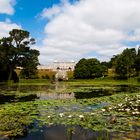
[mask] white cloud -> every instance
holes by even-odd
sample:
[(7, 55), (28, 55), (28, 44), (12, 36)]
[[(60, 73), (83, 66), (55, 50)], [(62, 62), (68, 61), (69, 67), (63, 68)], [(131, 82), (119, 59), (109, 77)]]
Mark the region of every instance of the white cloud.
[(59, 14), (62, 12), (60, 7), (56, 5), (52, 6), (54, 7), (47, 9), (46, 7), (43, 11), (41, 15), (43, 17), (41, 18), (46, 18), (50, 19)]
[(46, 24), (44, 31), (47, 34), (43, 41), (43, 45), (40, 49), (42, 56), (41, 62), (46, 64), (47, 60), (60, 59), (78, 59), (81, 57), (87, 56), (92, 54), (97, 56), (101, 59), (107, 59), (113, 55), (121, 52), (124, 48), (129, 47), (124, 44), (126, 41), (129, 45), (129, 41), (140, 41), (140, 17), (139, 19), (140, 11), (140, 0), (82, 0), (74, 4), (71, 4), (66, 1), (66, 2), (59, 5), (55, 5), (51, 8), (47, 9), (44, 9), (42, 13), (42, 17), (49, 19), (49, 23)]
[(9, 36), (9, 31), (11, 31), (13, 29), (21, 29), (21, 26), (16, 24), (17, 23), (12, 23), (9, 19), (5, 19), (7, 20), (3, 22), (0, 21), (0, 38)]
[(14, 12), (14, 8), (13, 7), (15, 4), (15, 0), (0, 0), (0, 14), (7, 14), (12, 15)]
[[(9, 31), (11, 31), (13, 29), (21, 29), (21, 26), (16, 24), (17, 23), (12, 23), (10, 19), (6, 18), (5, 21), (0, 21), (0, 38), (9, 36)], [(14, 13), (14, 5), (16, 4), (16, 0), (0, 0), (0, 14), (4, 14), (13, 15)]]

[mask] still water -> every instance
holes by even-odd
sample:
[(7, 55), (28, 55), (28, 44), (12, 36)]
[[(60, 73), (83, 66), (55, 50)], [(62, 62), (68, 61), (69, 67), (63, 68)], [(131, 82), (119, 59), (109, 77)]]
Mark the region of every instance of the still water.
[(140, 140), (140, 129), (136, 131), (130, 132), (132, 133), (127, 133), (111, 132), (109, 133), (105, 131), (94, 131), (90, 129), (84, 129), (80, 126), (74, 126), (68, 127), (61, 125), (55, 125), (57, 126), (48, 127), (44, 127), (39, 130), (35, 132), (30, 132), (26, 137), (22, 138), (18, 138), (15, 140)]
[[(83, 87), (77, 86), (72, 86), (70, 87), (62, 84), (54, 84), (50, 85), (16, 85), (10, 86), (4, 85), (0, 85), (0, 104), (4, 103), (5, 102), (10, 102), (14, 101), (15, 95), (11, 94), (6, 94), (9, 92), (18, 92), (19, 96), (21, 91), (21, 93), (31, 93), (33, 94), (25, 98), (20, 99), (19, 101), (30, 101), (36, 99), (42, 100), (61, 99), (84, 99), (96, 97), (110, 96), (110, 95), (119, 93), (123, 92), (123, 93), (127, 92), (131, 93), (135, 92), (140, 91), (140, 86), (128, 85), (123, 85), (105, 86), (101, 86), (103, 87), (97, 86), (87, 86)], [(78, 90), (74, 92), (72, 90)]]
[[(55, 84), (49, 86), (43, 85), (17, 86), (8, 86), (4, 85), (0, 86), (0, 104), (3, 104), (7, 102), (17, 102), (38, 100), (42, 100), (63, 99), (84, 99), (96, 97), (109, 96), (113, 94), (117, 94), (123, 92), (128, 92), (132, 93), (138, 91), (140, 91), (140, 87), (138, 86), (122, 85), (113, 86), (104, 88), (105, 87), (90, 86), (86, 86), (81, 88), (89, 89), (90, 88), (91, 89), (87, 92), (82, 92), (78, 91), (78, 92), (57, 93), (58, 90), (66, 90), (70, 88), (65, 85), (59, 85)], [(56, 125), (49, 127), (46, 126), (39, 128), (36, 124), (33, 129), (30, 129), (28, 134), (24, 137), (20, 138), (16, 138), (15, 140), (128, 140), (126, 139), (140, 140), (140, 128), (136, 127), (135, 131), (134, 131), (130, 133), (120, 133), (118, 132), (108, 133), (105, 131), (101, 131), (97, 132), (90, 129), (84, 129), (80, 126), (70, 126)], [(58, 113), (62, 112), (71, 111), (78, 111), (89, 112), (95, 109), (101, 108), (108, 105), (107, 103), (103, 102), (102, 103), (94, 105), (86, 106), (79, 106), (75, 105), (67, 106), (60, 106), (56, 108), (50, 107), (50, 110), (53, 110)], [(9, 94), (4, 94), (4, 92), (21, 92), (25, 93), (32, 92), (33, 94), (29, 96), (20, 98), (19, 99), (15, 99), (15, 95)], [(71, 87), (74, 88), (80, 88), (79, 86), (75, 87)], [(0, 140), (5, 140), (2, 138), (0, 138)], [(51, 89), (51, 94), (50, 92)]]

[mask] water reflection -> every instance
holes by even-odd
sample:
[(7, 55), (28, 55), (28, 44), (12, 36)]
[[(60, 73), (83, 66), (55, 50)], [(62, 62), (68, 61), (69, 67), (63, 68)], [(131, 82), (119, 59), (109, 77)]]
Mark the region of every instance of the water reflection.
[[(58, 93), (55, 91), (62, 90), (67, 90), (69, 86), (57, 84), (53, 84), (51, 85), (34, 85), (26, 86), (28, 85), (16, 86), (5, 86), (7, 85), (0, 86), (0, 104), (2, 104), (6, 102), (16, 102), (27, 101), (31, 101), (35, 99), (43, 100), (56, 99), (74, 99), (72, 98), (80, 99), (98, 97), (105, 96), (109, 96), (115, 93), (125, 92), (129, 92), (129, 93), (133, 92), (140, 91), (140, 86), (121, 85), (106, 87), (95, 86), (81, 87), (72, 87), (75, 88), (84, 88), (88, 89), (88, 92), (85, 91), (81, 92)], [(83, 128), (79, 126), (71, 127), (66, 127), (61, 125), (57, 125), (59, 126), (45, 127), (38, 130), (39, 131), (29, 133), (25, 138), (20, 138), (15, 140), (96, 140), (100, 139), (105, 140), (114, 139), (123, 139), (128, 138), (136, 140), (139, 140), (140, 136), (140, 131), (136, 128), (135, 132), (125, 133), (112, 133), (108, 133), (105, 131), (96, 132), (89, 129), (83, 129)], [(101, 103), (101, 104), (86, 106), (75, 105), (69, 106), (61, 106), (51, 107), (46, 109), (41, 106), (39, 107), (39, 111), (40, 115), (44, 113), (45, 117), (46, 117), (50, 110), (58, 113), (72, 111), (90, 112), (94, 109), (100, 108), (109, 105), (106, 103)], [(12, 95), (8, 94), (6, 94), (10, 91), (19, 91), (18, 93), (19, 95), (21, 91), (26, 93), (26, 95), (31, 92), (35, 93), (34, 94), (26, 96), (19, 96), (19, 98), (17, 98), (15, 94)], [(48, 91), (50, 90), (54, 91), (51, 93)], [(3, 93), (3, 91), (6, 91), (7, 93)]]
[(26, 92), (37, 91), (41, 91), (56, 90), (54, 91), (61, 90), (66, 90), (68, 88), (65, 84), (61, 84), (57, 83), (56, 84), (44, 85), (0, 85), (0, 91), (13, 91)]
[(140, 140), (140, 130), (135, 131), (131, 132), (119, 133), (121, 132), (110, 132), (110, 133), (106, 131), (94, 131), (90, 129), (84, 129), (80, 126), (74, 126), (68, 127), (61, 125), (58, 125), (50, 127), (45, 127), (35, 132), (32, 132), (25, 137), (23, 138), (15, 139), (18, 140), (126, 140), (131, 139), (136, 140)]
[(88, 85), (70, 86), (64, 84), (54, 83), (56, 84), (44, 85), (10, 85), (12, 86), (6, 85), (0, 85), (0, 91), (18, 91), (22, 92), (37, 91), (45, 91), (52, 90), (57, 91), (71, 89), (86, 89), (84, 90), (88, 89), (92, 92), (98, 93), (99, 92), (107, 92), (105, 93), (110, 92), (110, 93), (115, 92), (131, 92), (140, 91), (140, 86), (130, 85), (113, 85), (115, 86), (111, 85), (109, 86), (91, 85), (92, 86)]
[[(119, 85), (103, 87), (99, 86), (88, 86), (82, 87), (78, 86), (73, 86), (73, 87), (63, 84), (55, 83), (57, 84), (43, 85), (14, 85), (10, 86), (6, 85), (1, 85), (0, 88), (0, 104), (2, 104), (6, 102), (13, 102), (18, 101), (16, 102), (23, 101), (31, 101), (38, 98), (38, 99), (42, 100), (55, 99), (75, 99), (73, 98), (79, 99), (92, 98), (97, 97), (110, 96), (110, 95), (122, 92), (126, 93), (124, 92), (130, 93), (140, 91), (140, 87), (139, 86), (129, 85)], [(19, 95), (22, 93), (26, 93), (26, 96), (24, 96), (19, 99), (16, 98), (15, 94), (7, 94), (10, 93), (12, 91), (16, 93), (15, 91), (17, 91)], [(77, 92), (69, 92), (72, 90), (78, 90)], [(33, 93), (32, 95), (28, 95), (29, 93)], [(70, 88), (71, 90), (69, 90)]]
[(23, 138), (15, 139), (18, 140), (98, 140), (100, 138), (104, 138), (104, 140), (108, 140), (109, 137), (111, 137), (106, 131), (98, 132), (93, 131), (89, 129), (84, 129), (80, 126), (70, 127), (66, 127), (62, 125), (56, 125), (58, 126), (46, 127), (36, 132), (31, 133), (27, 136)]
[(37, 92), (37, 96), (40, 100), (44, 100), (55, 99), (74, 99), (75, 98), (75, 94), (73, 93), (65, 93), (67, 94), (63, 93), (62, 94), (60, 93), (49, 93), (43, 92), (39, 92), (38, 94)]
[(16, 97), (16, 95), (12, 95), (0, 94), (0, 104), (3, 104), (7, 102), (11, 103), (14, 102), (22, 102), (33, 101), (38, 98), (36, 94), (32, 94), (24, 96), (19, 97), (21, 96)]

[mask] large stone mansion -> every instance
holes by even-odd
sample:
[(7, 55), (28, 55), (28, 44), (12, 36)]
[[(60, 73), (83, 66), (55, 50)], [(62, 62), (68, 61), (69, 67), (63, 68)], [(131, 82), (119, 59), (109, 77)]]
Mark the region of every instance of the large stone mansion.
[(54, 71), (62, 70), (67, 71), (73, 71), (75, 67), (76, 63), (73, 61), (65, 62), (67, 61), (54, 61), (53, 64), (52, 64), (49, 66), (39, 65), (38, 68), (39, 70), (43, 70), (48, 69)]

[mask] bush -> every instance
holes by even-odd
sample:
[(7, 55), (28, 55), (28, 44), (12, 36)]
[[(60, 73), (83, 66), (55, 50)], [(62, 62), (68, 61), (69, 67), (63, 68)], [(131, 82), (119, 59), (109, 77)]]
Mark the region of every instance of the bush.
[(106, 66), (101, 64), (100, 61), (95, 58), (90, 58), (92, 59), (82, 59), (76, 64), (74, 72), (74, 78), (79, 79), (90, 79), (97, 78), (107, 75), (107, 68)]

